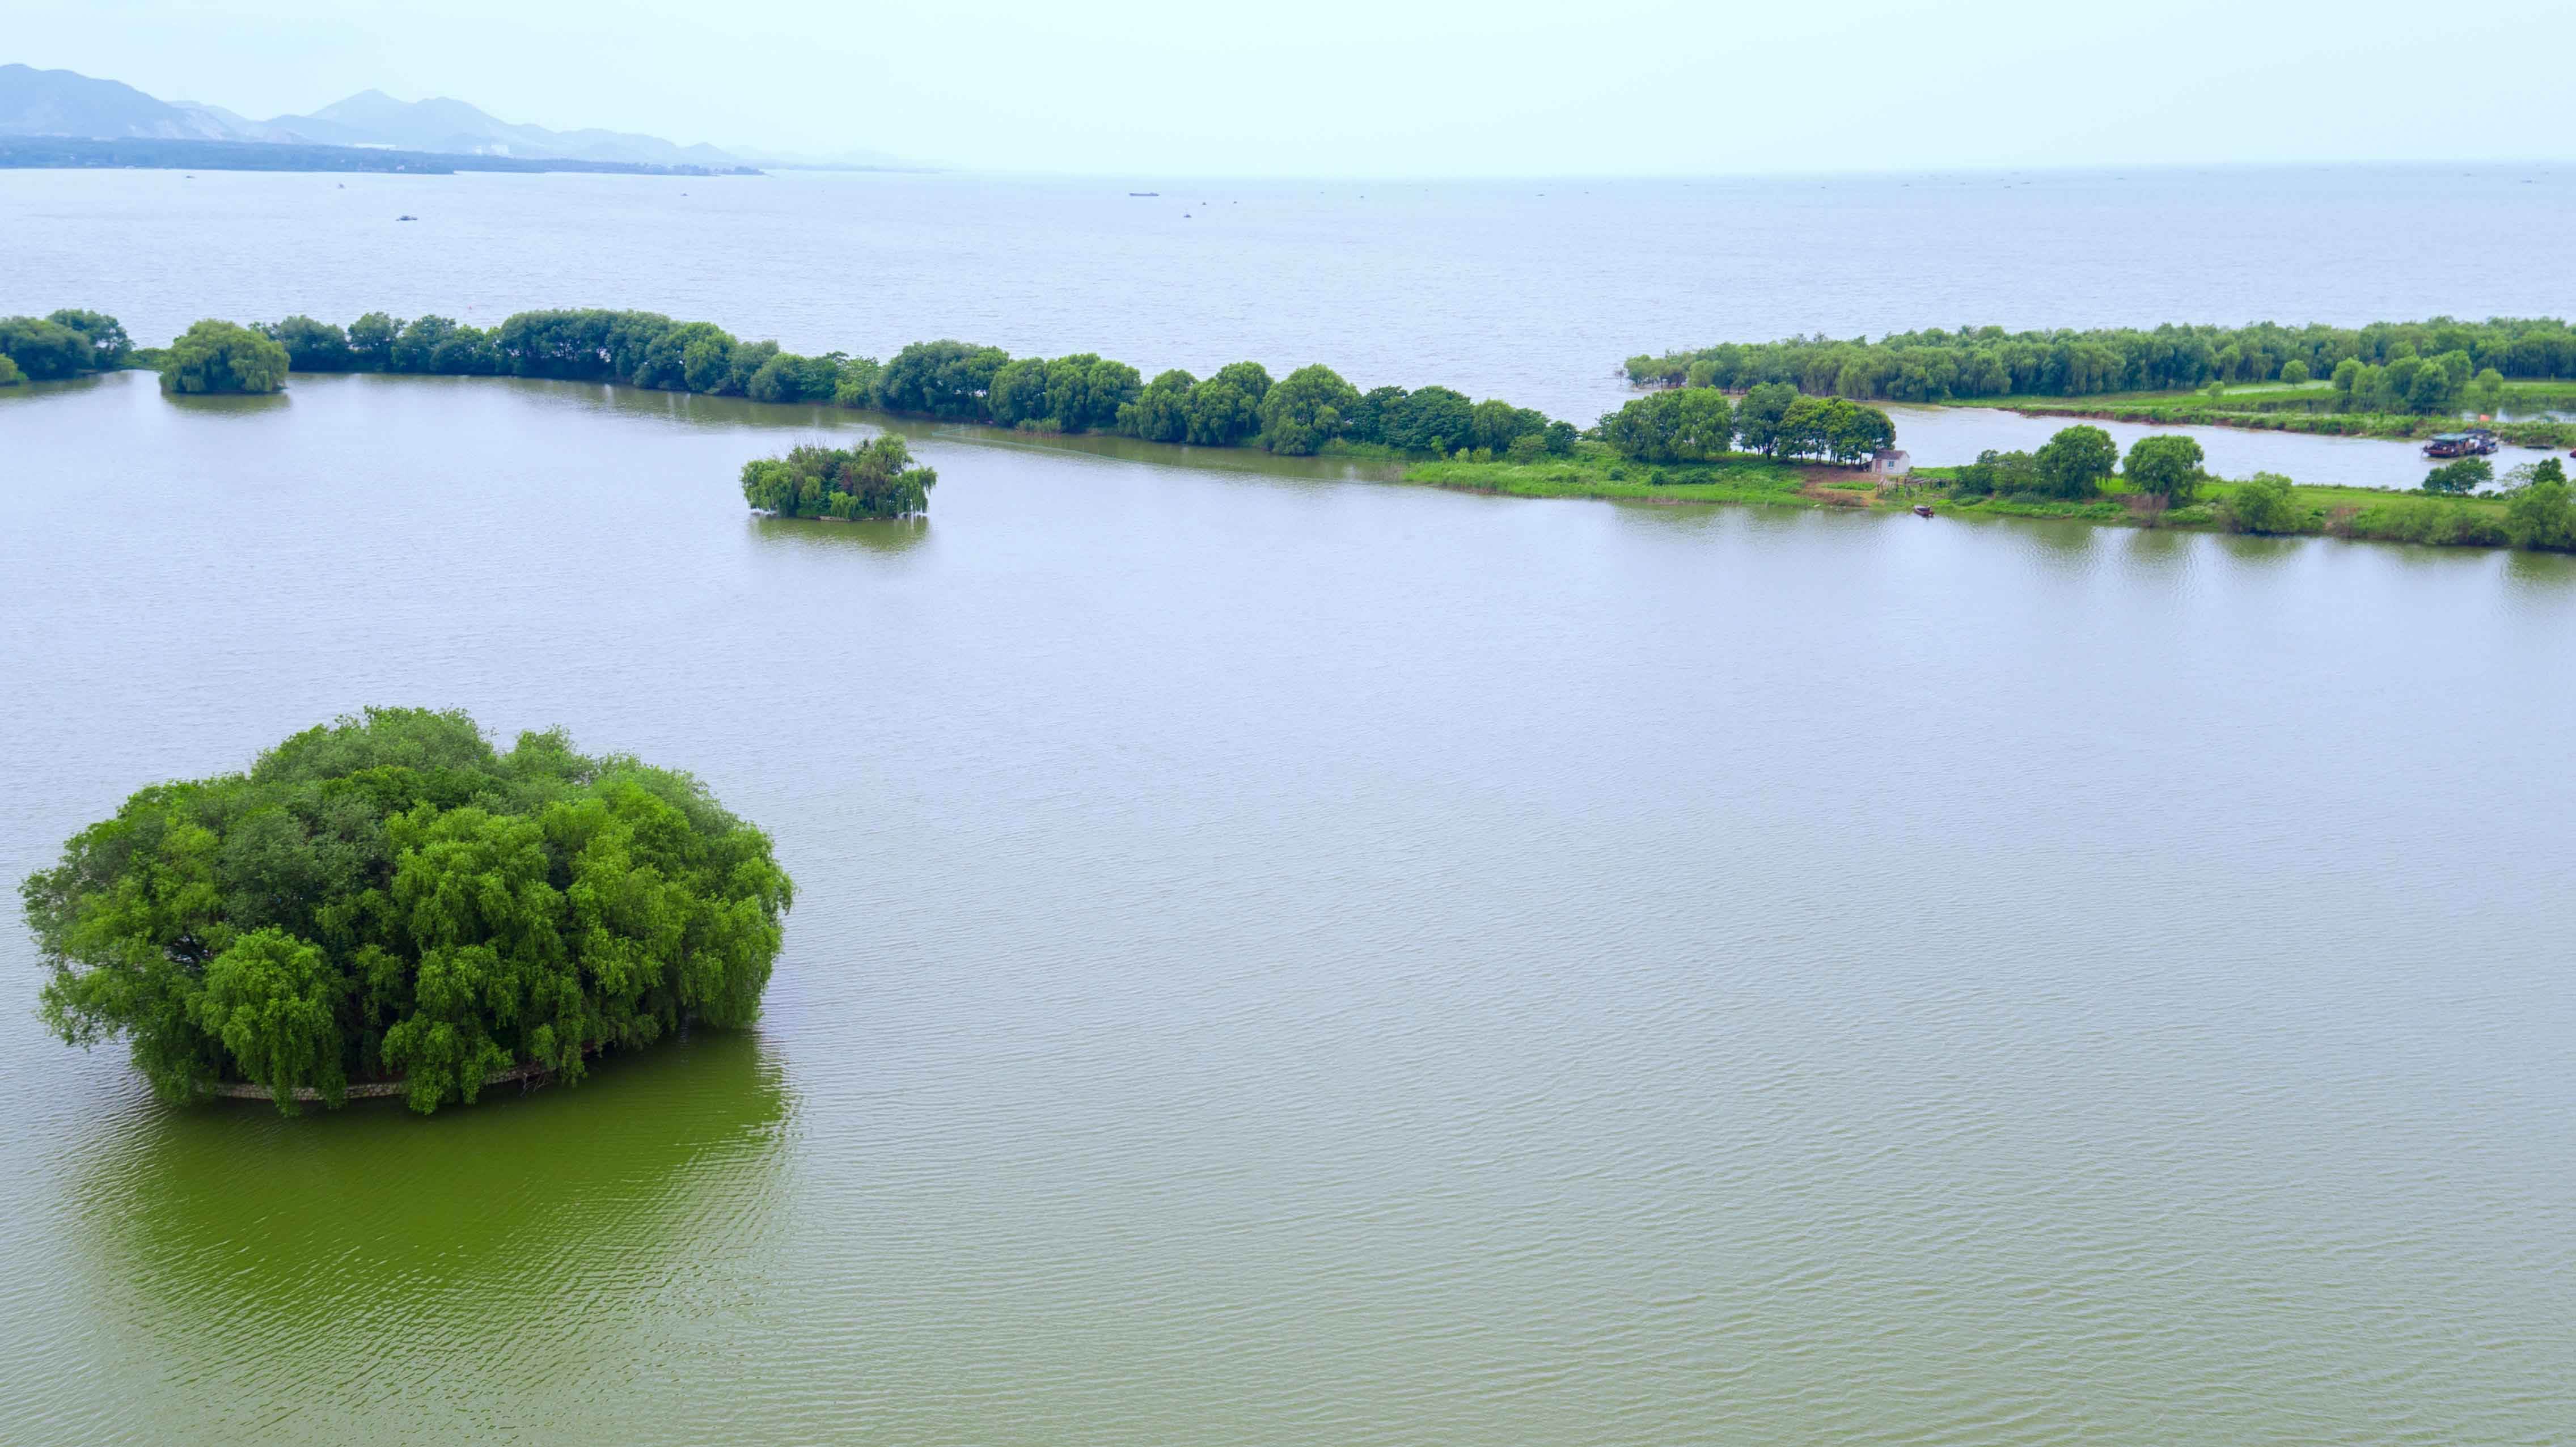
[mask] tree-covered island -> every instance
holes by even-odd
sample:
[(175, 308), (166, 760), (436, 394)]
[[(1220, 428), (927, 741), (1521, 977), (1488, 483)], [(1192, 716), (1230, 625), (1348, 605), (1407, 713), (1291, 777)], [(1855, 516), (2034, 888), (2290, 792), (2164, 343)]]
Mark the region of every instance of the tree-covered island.
[(928, 492), (937, 482), (936, 470), (916, 465), (903, 438), (887, 433), (849, 450), (806, 445), (793, 448), (782, 458), (758, 459), (746, 464), (740, 477), (744, 495), (751, 508), (780, 516), (836, 520), (897, 519), (927, 512)]
[(284, 346), (261, 332), (229, 322), (209, 319), (197, 322), (171, 344), (159, 367), (160, 386), (166, 393), (259, 395), (277, 392), (285, 386), (290, 359)]
[(397, 1081), (414, 1110), (474, 1100), (489, 1079), (519, 1070), (576, 1081), (593, 1051), (648, 1042), (692, 1025), (739, 1026), (753, 1019), (777, 954), (793, 889), (763, 833), (727, 812), (691, 777), (621, 756), (581, 756), (561, 732), (525, 733), (499, 753), (463, 713), (378, 708), (289, 737), (243, 773), (147, 787), (68, 842), (60, 862), (24, 881), (24, 910), (48, 970), (41, 1013), (68, 1043), (125, 1037), (136, 1066), (162, 1096), (184, 1101), (236, 1082), (259, 1085), (290, 1113), (301, 1090), (337, 1106), (355, 1084)]

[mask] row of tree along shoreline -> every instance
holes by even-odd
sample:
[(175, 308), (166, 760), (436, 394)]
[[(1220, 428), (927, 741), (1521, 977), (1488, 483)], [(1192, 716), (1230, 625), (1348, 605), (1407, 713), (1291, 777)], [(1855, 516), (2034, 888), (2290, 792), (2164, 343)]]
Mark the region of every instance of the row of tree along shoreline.
[[(2087, 423), (2068, 426), (2034, 451), (1986, 451), (1970, 464), (1885, 471), (1799, 464), (1779, 439), (1783, 430), (1813, 434), (1823, 419), (1836, 418), (1850, 439), (1874, 430), (1846, 399), (1801, 398), (1781, 407), (1783, 390), (1734, 406), (1712, 388), (1649, 394), (1604, 421), (1601, 441), (1586, 439), (1573, 459), (1530, 466), (1427, 461), (1406, 467), (1408, 482), (1531, 497), (1595, 497), (1662, 503), (1724, 503), (2052, 519), (2145, 528), (2576, 552), (2576, 509), (2562, 460), (2552, 457), (2523, 462), (2500, 474), (2485, 457), (2464, 458), (2434, 468), (2414, 490), (2300, 484), (2272, 473), (2234, 481), (2210, 475), (2198, 440), (2170, 432), (2137, 439), (2124, 456), (2108, 433)], [(1782, 426), (1795, 407), (1810, 421)]]
[[(1715, 379), (1637, 396), (1587, 431), (1499, 401), (1474, 402), (1447, 387), (1356, 389), (1322, 366), (1304, 368), (1275, 383), (1258, 363), (1236, 363), (1203, 380), (1175, 371), (1143, 383), (1134, 368), (1089, 354), (1031, 359), (953, 341), (914, 344), (889, 359), (790, 355), (769, 342), (744, 343), (715, 327), (632, 311), (525, 312), (486, 332), (435, 316), (403, 321), (375, 312), (344, 329), (297, 316), (256, 328), (202, 321), (166, 350), (135, 349), (112, 317), (66, 310), (45, 319), (0, 318), (0, 360), (39, 380), (122, 366), (158, 366), (165, 391), (275, 390), (289, 369), (567, 378), (1062, 433), (1384, 459), (1389, 477), (1416, 484), (1525, 497), (1835, 507), (1923, 508), (2136, 525), (2545, 549), (2576, 549), (2563, 477), (2536, 462), (2498, 477), (2482, 458), (2438, 470), (2416, 492), (2209, 477), (2187, 437), (2147, 438), (2125, 461), (2099, 428), (2072, 427), (2032, 454), (1991, 452), (1964, 466), (1858, 473), (1895, 441), (1889, 414), (1855, 399), (1759, 379), (1734, 396)], [(894, 518), (922, 512), (936, 474), (881, 438), (858, 449), (803, 448), (744, 468), (743, 493), (753, 508), (789, 517)]]
[(1579, 434), (1576, 426), (1500, 400), (1477, 401), (1447, 386), (1358, 388), (1324, 365), (1304, 366), (1275, 379), (1260, 362), (1232, 362), (1204, 378), (1173, 368), (1148, 379), (1134, 366), (1090, 353), (1017, 358), (1000, 348), (950, 339), (913, 343), (884, 360), (836, 352), (811, 357), (788, 352), (773, 341), (746, 341), (715, 325), (637, 311), (573, 309), (521, 312), (486, 330), (435, 315), (404, 319), (374, 311), (345, 326), (296, 315), (254, 329), (280, 346), (291, 371), (518, 377), (592, 381), (773, 403), (824, 405), (1054, 434), (1101, 433), (1201, 446), (1253, 447), (1292, 457), (1337, 450), (1383, 450), (1387, 455), (1534, 459), (1569, 455)]
[[(2576, 396), (2576, 329), (2558, 318), (2380, 322), (2361, 327), (2204, 326), (2008, 332), (1996, 326), (1934, 329), (1864, 338), (1801, 337), (1631, 357), (1624, 368), (1633, 385), (1741, 390), (1783, 382), (1809, 394), (1917, 404), (1982, 403), (2035, 412), (2075, 411), (2133, 421), (2262, 427), (2350, 435), (2409, 437), (2435, 432), (2467, 410), (2493, 415), (2517, 405), (2528, 411), (2564, 410)], [(2576, 442), (2576, 425), (2550, 418), (2512, 422), (2509, 441)]]

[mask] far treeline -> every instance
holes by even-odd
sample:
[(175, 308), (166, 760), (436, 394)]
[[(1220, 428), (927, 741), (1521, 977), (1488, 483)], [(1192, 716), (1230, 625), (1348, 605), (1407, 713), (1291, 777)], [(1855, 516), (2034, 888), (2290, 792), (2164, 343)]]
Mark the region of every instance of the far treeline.
[(2153, 328), (2008, 332), (1998, 327), (1923, 330), (1867, 340), (1815, 336), (1630, 358), (1626, 371), (1637, 384), (1745, 390), (1764, 383), (1785, 383), (1811, 394), (1925, 403), (1967, 398), (2092, 396), (2115, 393), (2198, 390), (2213, 384), (2330, 382), (2336, 407), (2357, 412), (2442, 414), (2513, 379), (2576, 379), (2576, 330), (2558, 318), (2468, 320), (2437, 318), (2422, 322), (2376, 323), (2356, 329), (2314, 325), (2293, 329), (2268, 322), (2239, 328), (2170, 324)]
[(1134, 366), (1088, 354), (1015, 358), (999, 348), (949, 340), (913, 343), (885, 361), (838, 353), (801, 357), (769, 341), (745, 342), (709, 322), (680, 322), (655, 313), (587, 309), (520, 312), (487, 331), (434, 315), (404, 321), (375, 311), (344, 327), (296, 315), (260, 329), (283, 346), (294, 370), (509, 376), (594, 381), (778, 403), (824, 404), (1054, 433), (1116, 433), (1153, 441), (1264, 449), (1304, 456), (1330, 448), (1382, 448), (1397, 454), (1531, 459), (1571, 454), (1578, 430), (1531, 409), (1477, 400), (1445, 387), (1358, 389), (1326, 366), (1306, 366), (1275, 380), (1259, 362), (1233, 362), (1206, 378), (1171, 369), (1147, 381)]

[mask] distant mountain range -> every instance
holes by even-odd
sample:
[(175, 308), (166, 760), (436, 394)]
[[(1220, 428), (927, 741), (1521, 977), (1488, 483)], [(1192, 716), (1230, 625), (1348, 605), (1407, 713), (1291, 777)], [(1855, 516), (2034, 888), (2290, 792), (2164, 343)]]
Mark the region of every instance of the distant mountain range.
[(286, 115), (259, 122), (214, 105), (158, 99), (128, 85), (71, 72), (0, 64), (0, 136), (49, 136), (110, 139), (218, 140), (402, 149), (411, 151), (668, 166), (721, 167), (776, 164), (898, 170), (903, 165), (890, 155), (859, 151), (823, 159), (742, 154), (703, 144), (682, 146), (656, 137), (598, 129), (563, 131), (504, 122), (463, 101), (441, 98), (405, 103), (371, 88), (307, 115)]

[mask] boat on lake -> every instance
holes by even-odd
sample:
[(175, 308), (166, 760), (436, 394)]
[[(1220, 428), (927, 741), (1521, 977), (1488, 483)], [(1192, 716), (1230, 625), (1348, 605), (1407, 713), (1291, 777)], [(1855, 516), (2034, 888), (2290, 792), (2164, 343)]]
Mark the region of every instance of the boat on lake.
[(2486, 429), (2473, 429), (2463, 432), (2438, 434), (2421, 449), (2426, 457), (2447, 458), (2490, 455), (2498, 450), (2499, 442), (2494, 432)]

